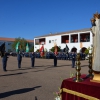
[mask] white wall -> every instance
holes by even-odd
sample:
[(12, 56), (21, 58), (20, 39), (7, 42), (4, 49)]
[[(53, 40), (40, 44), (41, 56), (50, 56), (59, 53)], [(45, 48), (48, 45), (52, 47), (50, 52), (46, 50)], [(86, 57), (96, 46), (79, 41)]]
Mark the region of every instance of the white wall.
[[(66, 44), (65, 43), (61, 43), (61, 36), (66, 35), (67, 35), (69, 34), (64, 34), (62, 35), (58, 35), (45, 37), (41, 37), (41, 38), (45, 38), (46, 42), (45, 46), (44, 44), (44, 48), (46, 48), (49, 52), (49, 48), (50, 49), (54, 46), (54, 42), (56, 42), (57, 46), (61, 46), (61, 49), (65, 48)], [(70, 32), (69, 36), (71, 36), (71, 34), (78, 34), (78, 35), (80, 39), (80, 34), (82, 33), (86, 34), (84, 33), (90, 32), (90, 42), (82, 42), (83, 47), (89, 48), (87, 47), (91, 46), (92, 42), (92, 35), (91, 31), (87, 31), (85, 32), (71, 33)], [(76, 47), (78, 51), (79, 50), (81, 49), (80, 46), (80, 41), (77, 42), (79, 43), (67, 43), (68, 46), (70, 50), (74, 47)], [(34, 52), (42, 46), (40, 45), (35, 45), (35, 39), (40, 39), (38, 38), (34, 38)], [(51, 40), (51, 43), (49, 43), (49, 40)], [(78, 40), (79, 40), (79, 39), (78, 38)], [(53, 41), (52, 42), (52, 40), (53, 40)], [(69, 39), (69, 41), (70, 41), (70, 40)]]

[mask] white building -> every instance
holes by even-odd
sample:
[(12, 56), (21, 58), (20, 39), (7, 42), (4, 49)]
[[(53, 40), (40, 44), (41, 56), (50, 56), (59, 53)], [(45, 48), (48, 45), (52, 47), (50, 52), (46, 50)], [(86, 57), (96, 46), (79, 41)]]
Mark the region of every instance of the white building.
[[(5, 49), (7, 52), (14, 51), (16, 51), (12, 49), (12, 45), (15, 40), (15, 38), (10, 38), (0, 37), (0, 45), (2, 45), (5, 41)], [(25, 40), (28, 41), (31, 45), (32, 47), (34, 44), (34, 40)]]
[(44, 47), (45, 48), (46, 48), (48, 52), (54, 45), (54, 43), (56, 43), (58, 47), (59, 46), (62, 48), (60, 49), (64, 49), (66, 45), (67, 44), (70, 50), (71, 51), (75, 50), (74, 51), (82, 50), (83, 53), (84, 51), (84, 50), (92, 45), (92, 34), (91, 29), (88, 28), (88, 29), (77, 30), (66, 32), (52, 34), (52, 33), (42, 36), (36, 37), (34, 39), (34, 51), (35, 51), (41, 47), (43, 43)]

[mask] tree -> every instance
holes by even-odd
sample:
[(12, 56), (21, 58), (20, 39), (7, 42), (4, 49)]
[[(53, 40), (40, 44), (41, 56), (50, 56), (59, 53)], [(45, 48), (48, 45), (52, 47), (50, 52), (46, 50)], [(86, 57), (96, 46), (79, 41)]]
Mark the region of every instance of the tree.
[(41, 50), (37, 49), (36, 52), (39, 52)]
[(25, 51), (26, 49), (26, 45), (28, 42), (23, 38), (22, 38), (18, 37), (20, 38), (15, 38), (15, 40), (12, 45), (12, 47), (15, 51), (16, 47), (16, 45), (19, 41), (20, 43), (20, 49), (21, 51)]
[(89, 53), (90, 47), (84, 50), (86, 51), (84, 52), (87, 56)]
[(34, 47), (33, 45), (30, 49), (30, 52), (34, 52)]

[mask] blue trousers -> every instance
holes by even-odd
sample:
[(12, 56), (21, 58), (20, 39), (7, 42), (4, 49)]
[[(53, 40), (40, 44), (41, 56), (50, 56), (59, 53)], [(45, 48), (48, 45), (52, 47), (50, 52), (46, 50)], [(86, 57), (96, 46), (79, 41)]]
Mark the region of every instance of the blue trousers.
[(31, 66), (34, 67), (35, 59), (31, 59)]
[(18, 60), (18, 68), (21, 68), (21, 60)]
[(54, 66), (57, 66), (57, 57), (55, 55), (54, 60)]
[(6, 69), (7, 61), (3, 61), (3, 70), (6, 71)]
[(72, 68), (76, 67), (75, 66), (75, 59), (72, 59)]

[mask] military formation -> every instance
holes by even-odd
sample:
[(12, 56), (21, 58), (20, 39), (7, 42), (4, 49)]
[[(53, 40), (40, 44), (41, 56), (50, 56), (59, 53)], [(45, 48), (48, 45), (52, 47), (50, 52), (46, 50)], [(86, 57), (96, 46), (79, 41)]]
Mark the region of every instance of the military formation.
[[(5, 50), (4, 55), (3, 57), (2, 55), (2, 59), (3, 71), (5, 71), (6, 73), (7, 69), (7, 62), (9, 57), (7, 52)], [(18, 67), (19, 70), (21, 68), (22, 56), (23, 58), (22, 52), (19, 51), (17, 54)], [(31, 61), (31, 67), (34, 67), (35, 61), (35, 55), (33, 51), (30, 55)]]
[[(7, 61), (9, 57), (8, 58), (8, 54), (5, 50), (5, 43), (3, 43), (0, 47), (0, 52), (2, 59), (3, 71), (7, 71)], [(18, 69), (22, 68), (21, 67), (22, 57), (24, 57), (23, 53), (19, 50), (17, 50), (17, 57), (18, 65)], [(31, 52), (29, 58), (30, 56), (31, 63), (31, 67), (34, 67), (35, 63), (35, 60), (36, 56), (35, 52)], [(59, 53), (57, 51), (57, 47), (55, 47), (55, 52), (53, 54), (54, 63), (53, 61), (54, 65), (55, 68), (57, 65), (57, 58)], [(75, 66), (76, 55), (73, 51), (72, 53), (72, 68), (76, 67)], [(40, 54), (44, 54), (45, 53), (42, 53)], [(40, 56), (42, 57), (43, 55)], [(43, 50), (41, 51), (43, 52)]]

